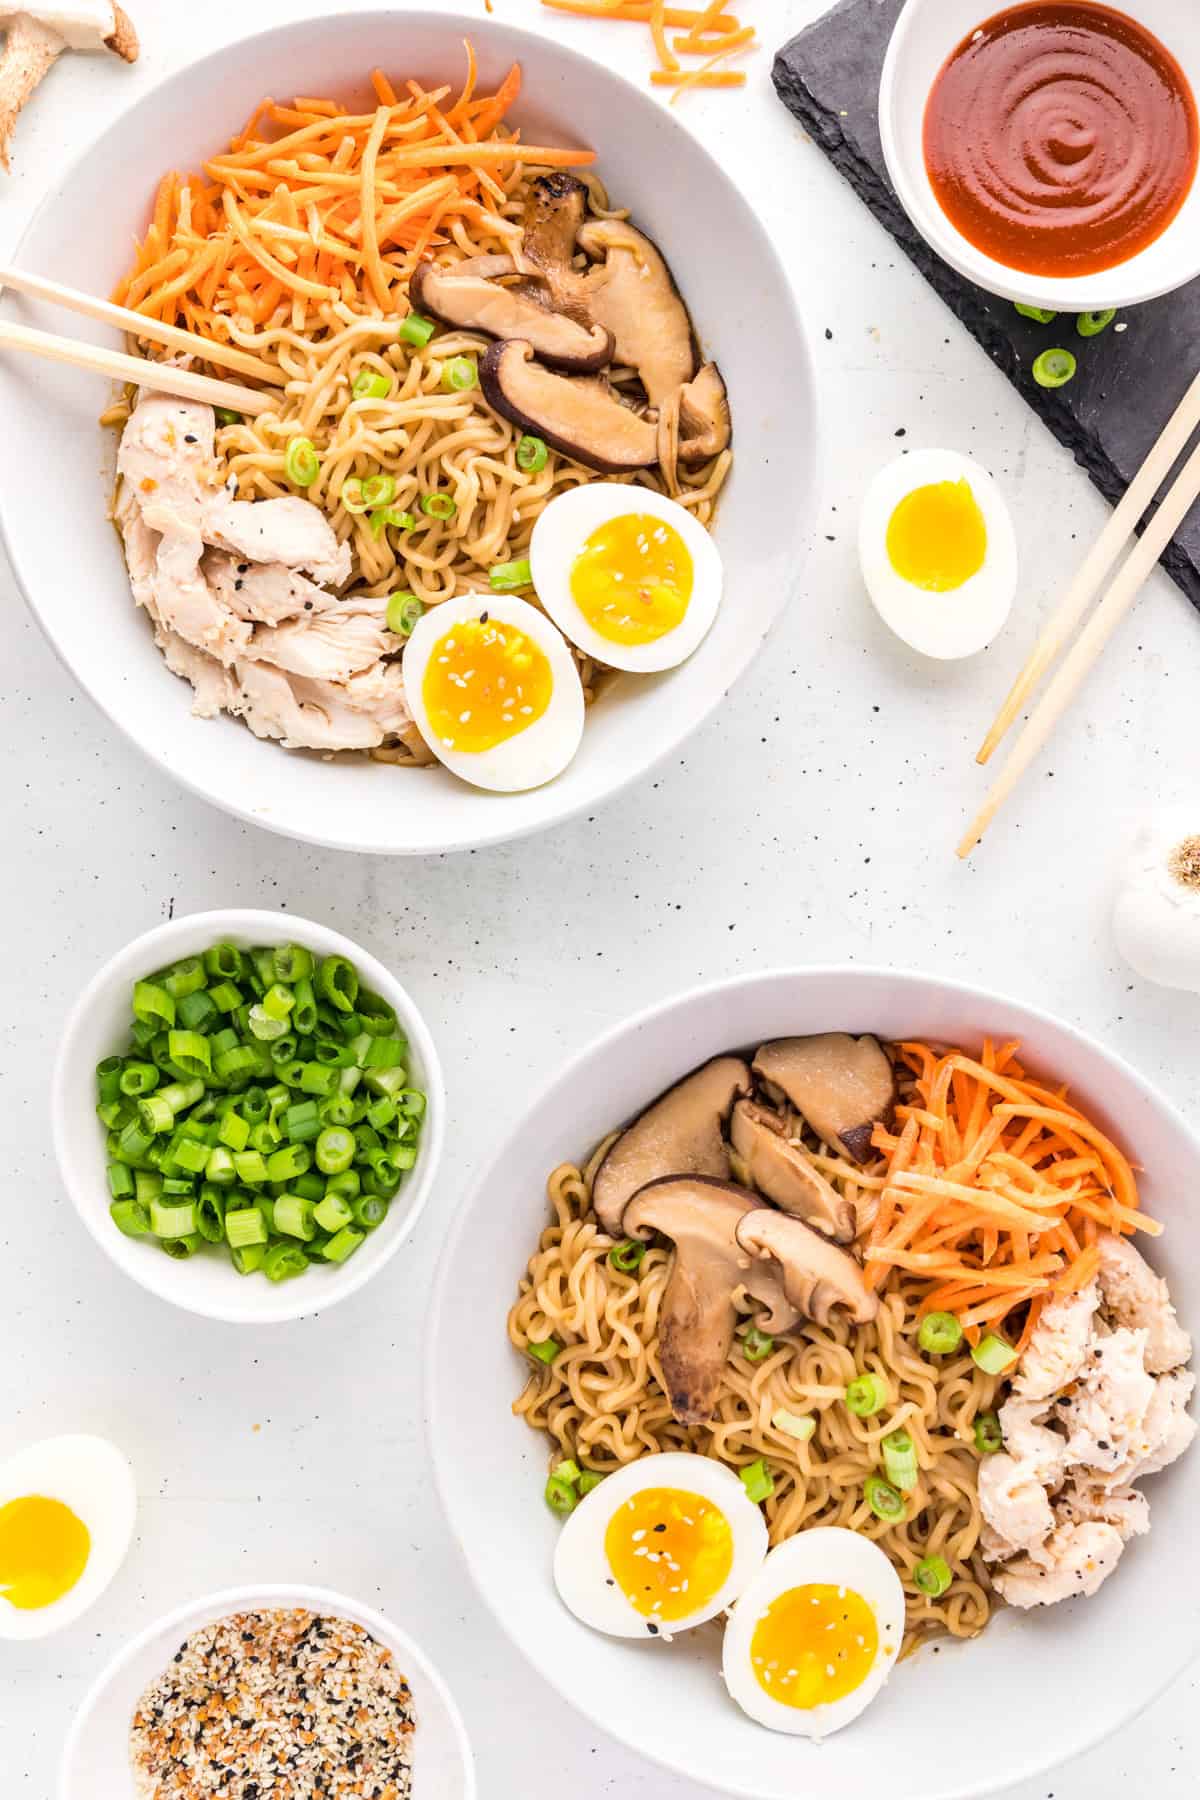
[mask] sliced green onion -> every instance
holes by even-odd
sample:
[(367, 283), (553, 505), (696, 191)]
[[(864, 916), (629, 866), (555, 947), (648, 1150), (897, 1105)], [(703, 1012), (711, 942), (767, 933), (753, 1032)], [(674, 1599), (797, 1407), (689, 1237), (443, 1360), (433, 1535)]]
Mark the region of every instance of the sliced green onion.
[(186, 1260), (196, 1253), (203, 1241), (197, 1233), (186, 1237), (171, 1239), (159, 1239), (159, 1248), (174, 1260)]
[(241, 423), (243, 418), (242, 414), (232, 409), (219, 407), (214, 410), (217, 423), (224, 426), (228, 426)]
[(492, 566), (489, 572), (489, 585), (493, 592), (507, 592), (532, 585), (531, 564), (527, 558), (514, 561)]
[(309, 1240), (315, 1233), (314, 1218), (315, 1209), (312, 1202), (294, 1193), (286, 1192), (276, 1197), (274, 1204), (274, 1226), (276, 1231), (290, 1237)]
[(450, 494), (436, 492), (422, 497), (420, 503), (421, 510), (428, 516), (443, 521), (451, 519), (457, 514), (457, 504)]
[(1085, 339), (1097, 336), (1107, 330), (1116, 317), (1116, 308), (1095, 312), (1085, 312), (1077, 317), (1077, 333)]
[(153, 1134), (168, 1132), (174, 1127), (174, 1116), (171, 1106), (160, 1094), (152, 1094), (138, 1102), (138, 1117), (145, 1130)]
[(259, 1270), (265, 1258), (267, 1246), (264, 1242), (241, 1246), (231, 1246), (231, 1259), (239, 1275), (249, 1275)]
[(1020, 315), (1037, 323), (1044, 324), (1052, 323), (1057, 317), (1057, 312), (1022, 303), (1015, 303), (1015, 309)]
[(519, 439), (516, 451), (517, 466), (524, 472), (531, 473), (539, 472), (547, 463), (549, 455), (548, 447), (544, 440), (537, 436), (526, 434)]
[(209, 1040), (197, 1031), (172, 1029), (169, 1033), (169, 1051), (172, 1062), (189, 1076), (205, 1076), (211, 1071), (211, 1049)]
[(884, 1409), (890, 1397), (888, 1385), (878, 1373), (868, 1372), (858, 1377), (846, 1387), (845, 1400), (848, 1410), (856, 1417), (871, 1417)]
[(394, 528), (398, 530), (409, 531), (415, 528), (417, 522), (413, 513), (389, 506), (377, 508), (369, 513), (369, 521), (373, 537), (379, 538), (385, 529)]
[(372, 399), (381, 399), (389, 396), (392, 390), (392, 383), (386, 375), (373, 369), (363, 368), (356, 376), (352, 385), (352, 395), (355, 400)]
[(816, 1422), (813, 1416), (796, 1414), (785, 1408), (778, 1408), (772, 1416), (771, 1422), (775, 1429), (799, 1442), (807, 1442), (815, 1435)]
[(574, 1486), (578, 1481), (582, 1472), (577, 1462), (570, 1459), (566, 1459), (557, 1464), (552, 1471), (553, 1476)]
[(1018, 1352), (1006, 1339), (996, 1333), (988, 1332), (971, 1351), (972, 1360), (983, 1372), (994, 1376), (1002, 1374), (1017, 1360)]
[(202, 959), (203, 965), (207, 973), (220, 979), (232, 981), (241, 978), (244, 968), (244, 959), (241, 951), (229, 942), (220, 942), (204, 952)]
[(552, 1364), (563, 1347), (557, 1340), (552, 1337), (538, 1342), (530, 1342), (527, 1346), (529, 1355), (539, 1362), (548, 1365)]
[(934, 1355), (948, 1355), (957, 1350), (962, 1343), (963, 1335), (962, 1327), (955, 1315), (945, 1312), (931, 1312), (922, 1319), (918, 1331), (918, 1343), (923, 1352)]
[(902, 1495), (884, 1479), (875, 1475), (869, 1475), (864, 1482), (864, 1498), (875, 1516), (887, 1522), (893, 1522), (903, 1517), (907, 1508)]
[(353, 516), (365, 515), (369, 508), (364, 496), (362, 479), (350, 476), (343, 484), (339, 492), (339, 501), (343, 508)]
[(1035, 380), (1042, 388), (1055, 389), (1065, 385), (1073, 379), (1077, 371), (1077, 360), (1072, 353), (1059, 347), (1042, 352), (1032, 365), (1032, 373)]
[(398, 335), (402, 340), (417, 348), (423, 348), (433, 336), (435, 329), (435, 323), (414, 312), (410, 312), (399, 326)]
[(277, 1283), (305, 1273), (309, 1263), (300, 1245), (280, 1242), (269, 1247), (262, 1265), (262, 1271), (268, 1280)]
[(269, 1041), (283, 1037), (288, 1032), (288, 1022), (286, 1017), (277, 1017), (266, 1010), (265, 1004), (257, 1003), (249, 1009), (248, 1020), (249, 1029), (253, 1036), (261, 1041)]
[(367, 1233), (378, 1228), (386, 1218), (390, 1209), (389, 1199), (377, 1193), (361, 1193), (352, 1203), (353, 1222)]
[(307, 488), (316, 481), (320, 472), (320, 463), (315, 446), (309, 438), (304, 436), (294, 436), (289, 441), (285, 455), (285, 473), (289, 482), (298, 487)]
[(772, 1495), (775, 1490), (774, 1478), (769, 1466), (764, 1458), (760, 1458), (738, 1472), (749, 1499), (756, 1504), (760, 1504)]
[(914, 1443), (910, 1434), (901, 1427), (884, 1436), (881, 1446), (886, 1476), (891, 1485), (902, 1493), (910, 1492), (917, 1484), (919, 1472)]
[(349, 1013), (353, 1011), (359, 988), (357, 972), (348, 960), (335, 954), (322, 960), (317, 970), (316, 987), (321, 996), (340, 1012)]
[(165, 988), (154, 982), (142, 981), (134, 985), (132, 1007), (135, 1019), (157, 1027), (161, 1024), (169, 1027), (175, 1024), (175, 1007), (174, 1000)]
[(611, 1267), (624, 1274), (634, 1274), (640, 1267), (646, 1253), (647, 1246), (643, 1241), (636, 1239), (626, 1239), (612, 1248), (608, 1255), (608, 1261)]
[(931, 1598), (940, 1598), (952, 1584), (952, 1572), (946, 1560), (938, 1555), (931, 1555), (924, 1558), (917, 1564), (913, 1572), (913, 1580), (919, 1591)]
[(351, 1132), (341, 1127), (327, 1127), (318, 1134), (314, 1147), (314, 1151), (317, 1168), (326, 1174), (338, 1174), (348, 1170), (355, 1159), (357, 1147)]
[(389, 596), (387, 610), (387, 621), (388, 629), (397, 635), (406, 637), (411, 633), (424, 611), (423, 603), (412, 593), (405, 591), (397, 591)]
[(396, 480), (390, 473), (379, 473), (362, 482), (362, 496), (368, 508), (386, 507), (393, 501), (396, 491)]
[(351, 1223), (353, 1216), (350, 1206), (341, 1195), (327, 1193), (325, 1198), (314, 1207), (314, 1219), (316, 1224), (322, 1231), (334, 1234), (344, 1226)]
[(452, 392), (463, 392), (474, 388), (478, 382), (478, 370), (475, 358), (468, 356), (457, 356), (452, 358), (443, 366), (441, 376), (441, 385), (444, 390)]
[(183, 959), (169, 970), (163, 979), (163, 985), (176, 1001), (204, 987), (206, 979), (202, 959), (197, 956)]
[(545, 1501), (552, 1511), (561, 1516), (567, 1516), (573, 1511), (578, 1503), (578, 1494), (573, 1484), (556, 1475), (552, 1475), (548, 1478), (544, 1491)]
[(196, 1232), (196, 1206), (190, 1201), (179, 1204), (170, 1204), (154, 1200), (149, 1204), (150, 1231), (159, 1238), (172, 1239), (189, 1237)]
[(114, 1223), (123, 1234), (130, 1237), (140, 1237), (148, 1234), (151, 1229), (149, 1210), (134, 1198), (115, 1199), (110, 1206), (110, 1215)]
[(988, 1455), (996, 1453), (1003, 1449), (1004, 1441), (1001, 1424), (997, 1413), (989, 1411), (978, 1414), (974, 1422), (974, 1439), (977, 1451), (982, 1455)]
[(575, 1487), (581, 1499), (591, 1492), (605, 1480), (607, 1476), (595, 1471), (583, 1470)]
[(269, 1181), (287, 1183), (297, 1176), (306, 1173), (311, 1166), (311, 1154), (306, 1145), (300, 1142), (290, 1142), (272, 1153), (266, 1160)]
[(364, 1234), (351, 1226), (346, 1226), (336, 1233), (324, 1247), (324, 1255), (327, 1260), (340, 1264), (346, 1260), (359, 1248), (364, 1240)]
[(756, 1363), (766, 1360), (773, 1352), (775, 1348), (774, 1338), (762, 1332), (759, 1328), (752, 1326), (743, 1335), (741, 1341), (742, 1354), (747, 1362)]

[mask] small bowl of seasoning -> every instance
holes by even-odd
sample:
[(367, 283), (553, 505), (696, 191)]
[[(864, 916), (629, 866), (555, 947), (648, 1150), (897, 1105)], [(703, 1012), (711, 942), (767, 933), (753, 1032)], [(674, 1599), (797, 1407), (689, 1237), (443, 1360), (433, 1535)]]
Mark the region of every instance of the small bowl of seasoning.
[(436, 1668), (409, 1636), (380, 1614), (337, 1592), (304, 1586), (266, 1584), (210, 1594), (163, 1617), (122, 1648), (86, 1695), (68, 1734), (59, 1770), (58, 1800), (142, 1800), (146, 1797), (269, 1796), (285, 1791), (349, 1800), (352, 1795), (391, 1794), (398, 1800), (476, 1800), (473, 1754), (459, 1710)]
[(891, 40), (881, 83), (880, 130), (890, 177), (907, 214), (932, 248), (960, 274), (1001, 298), (1050, 312), (1099, 315), (1171, 292), (1200, 275), (1200, 9), (1170, 0), (1140, 0), (1136, 16), (1090, 0), (1035, 0), (989, 12), (989, 0), (908, 0)]

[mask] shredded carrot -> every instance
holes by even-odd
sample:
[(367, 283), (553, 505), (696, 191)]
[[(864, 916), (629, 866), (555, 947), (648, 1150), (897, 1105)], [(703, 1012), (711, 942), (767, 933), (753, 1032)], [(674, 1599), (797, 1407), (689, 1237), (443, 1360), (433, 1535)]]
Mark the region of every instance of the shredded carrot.
[(324, 97), (298, 97), (287, 105), (265, 98), (223, 152), (211, 158), (200, 175), (169, 172), (159, 183), (147, 232), (113, 298), (133, 309), (212, 338), (229, 339), (232, 328), (283, 322), (296, 331), (331, 320), (330, 307), (342, 306), (365, 315), (406, 313), (407, 279), (420, 256), (468, 225), (508, 248), (518, 227), (501, 212), (524, 167), (573, 168), (593, 163), (593, 151), (525, 144), (507, 121), (521, 88), (520, 68), (514, 65), (494, 93), (479, 94), (476, 55), (467, 43), (467, 72), (461, 90), (395, 84), (381, 69), (370, 76), (373, 110), (355, 113)]
[(877, 1288), (891, 1269), (901, 1269), (930, 1283), (920, 1310), (946, 1310), (958, 1317), (970, 1340), (1015, 1318), (1019, 1348), (1027, 1344), (1047, 1299), (1085, 1287), (1099, 1267), (1098, 1234), (1103, 1230), (1125, 1235), (1162, 1229), (1141, 1210), (1134, 1170), (1123, 1152), (1059, 1089), (1029, 1079), (1017, 1059), (1018, 1045), (987, 1042), (977, 1060), (954, 1050), (942, 1053), (923, 1043), (902, 1043), (896, 1048), (912, 1079), (912, 1090), (896, 1110), (899, 1133), (877, 1125), (872, 1141), (888, 1162), (878, 1208), (864, 1248), (866, 1281)]
[[(664, 0), (541, 0), (551, 10), (578, 16), (648, 25), (657, 64), (650, 73), (651, 85), (673, 88), (672, 105), (691, 88), (729, 88), (745, 85), (745, 72), (720, 67), (731, 56), (756, 45), (755, 27), (743, 27), (736, 15), (725, 10), (725, 0), (708, 0), (697, 9), (672, 6)], [(687, 69), (679, 58), (701, 57), (706, 59), (700, 68)], [(668, 42), (667, 31), (682, 28), (682, 34)]]

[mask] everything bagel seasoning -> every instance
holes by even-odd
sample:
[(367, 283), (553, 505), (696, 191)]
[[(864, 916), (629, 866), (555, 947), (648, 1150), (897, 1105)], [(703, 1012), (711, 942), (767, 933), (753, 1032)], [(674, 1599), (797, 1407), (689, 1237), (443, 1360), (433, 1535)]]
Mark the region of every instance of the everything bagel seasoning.
[(411, 1691), (388, 1651), (360, 1626), (345, 1619), (296, 1609), (239, 1613), (194, 1632), (140, 1698), (131, 1725), (130, 1754), (139, 1794), (146, 1800), (208, 1800), (409, 1800), (414, 1719)]

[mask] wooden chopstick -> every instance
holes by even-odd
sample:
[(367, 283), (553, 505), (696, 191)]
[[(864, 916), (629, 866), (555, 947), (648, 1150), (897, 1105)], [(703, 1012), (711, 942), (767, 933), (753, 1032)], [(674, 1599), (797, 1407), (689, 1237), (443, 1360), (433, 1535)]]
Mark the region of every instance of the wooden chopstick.
[(975, 760), (986, 763), (1079, 623), (1087, 607), (1119, 560), (1122, 550), (1200, 422), (1200, 375), (1197, 376), (1053, 613), (985, 737)]
[(1124, 616), (1129, 611), (1162, 554), (1200, 494), (1200, 446), (1192, 454), (1066, 657), (1016, 740), (1005, 766), (957, 849), (959, 858), (968, 856), (1051, 733)]
[(119, 381), (255, 416), (279, 406), (279, 392), (264, 393), (164, 363), (136, 357), (105, 347), (69, 339), (0, 319), (0, 347), (22, 350), (41, 357), (87, 369)]
[(280, 369), (253, 354), (145, 316), (132, 310), (24, 270), (0, 266), (0, 289), (8, 287), (32, 297), (55, 304), (133, 335), (197, 357), (276, 387), (280, 384)]

